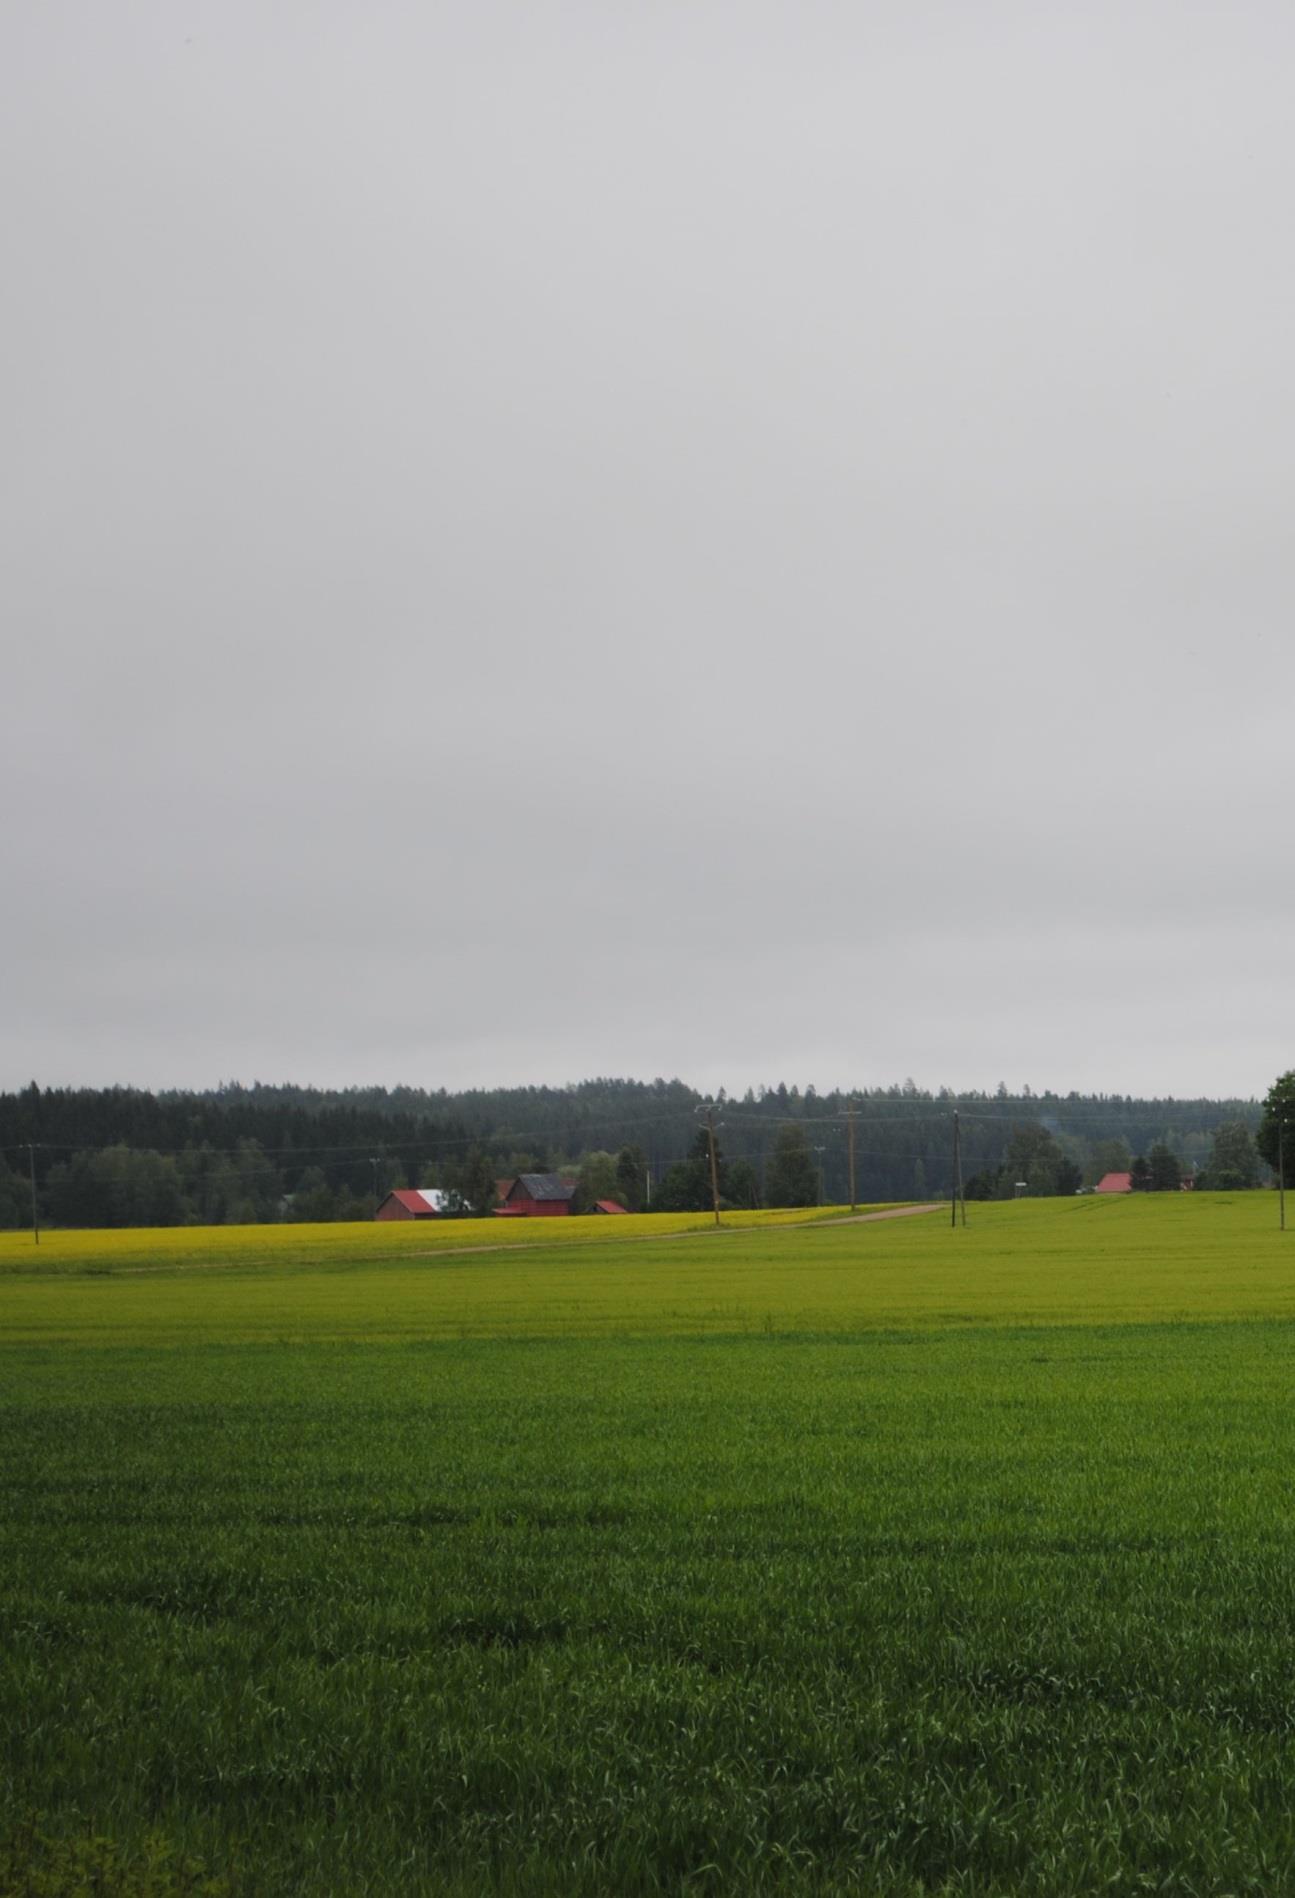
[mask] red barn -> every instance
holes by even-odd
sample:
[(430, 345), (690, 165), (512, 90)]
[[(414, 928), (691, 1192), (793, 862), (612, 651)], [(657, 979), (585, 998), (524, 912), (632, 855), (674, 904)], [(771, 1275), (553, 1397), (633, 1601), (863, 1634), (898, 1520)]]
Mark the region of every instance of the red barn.
[(502, 1205), (495, 1210), (502, 1216), (557, 1216), (570, 1214), (576, 1186), (563, 1181), (557, 1174), (523, 1174), (513, 1181)]
[(1107, 1172), (1093, 1190), (1098, 1193), (1127, 1193), (1132, 1191), (1132, 1177), (1130, 1172)]

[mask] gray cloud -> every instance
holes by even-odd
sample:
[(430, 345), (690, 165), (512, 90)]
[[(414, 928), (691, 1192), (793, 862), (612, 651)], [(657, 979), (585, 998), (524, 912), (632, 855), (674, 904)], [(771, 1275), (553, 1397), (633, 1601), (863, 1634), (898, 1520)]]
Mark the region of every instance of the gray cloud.
[(222, 1076), (461, 1083), (657, 1071), (730, 1085), (789, 1078), (1251, 1092), (1292, 1059), (1282, 818), (1288, 787), (1295, 391), (1288, 340), (1295, 265), (1282, 238), (1293, 141), (1285, 85), (1295, 26), (1284, 8), (867, 6), (279, 7), (145, 4), (37, 10), (5, 26), (0, 151), (9, 178), (0, 529), (6, 603), (1, 1078), (203, 1084)]

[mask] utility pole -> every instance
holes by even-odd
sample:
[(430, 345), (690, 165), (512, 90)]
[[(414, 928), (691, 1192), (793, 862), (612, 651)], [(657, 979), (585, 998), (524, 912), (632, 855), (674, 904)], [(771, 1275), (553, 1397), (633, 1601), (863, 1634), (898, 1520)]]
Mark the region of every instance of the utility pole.
[(28, 1142), (29, 1156), (29, 1168), (31, 1199), (32, 1225), (34, 1242), (38, 1247), (40, 1242), (36, 1182), (34, 1161), (35, 1143)]
[(1282, 1208), (1282, 1232), (1286, 1232), (1286, 1149), (1282, 1140), (1282, 1136), (1286, 1130), (1286, 1122), (1278, 1117), (1278, 1202)]
[(958, 1206), (961, 1201), (961, 1224), (966, 1227), (966, 1209), (962, 1175), (959, 1109), (955, 1109), (952, 1116), (953, 1124), (953, 1176), (951, 1188), (951, 1227), (956, 1228), (958, 1221)]
[(857, 1209), (856, 1179), (855, 1168), (855, 1104), (852, 1097), (847, 1106), (848, 1154), (850, 1207), (853, 1214)]
[(377, 1156), (370, 1156), (370, 1163), (372, 1171), (372, 1193), (375, 1203), (375, 1212), (378, 1201), (378, 1174), (379, 1160)]
[(819, 1145), (813, 1149), (819, 1158), (818, 1170), (819, 1176), (819, 1205), (826, 1205), (825, 1162), (826, 1146)]
[(706, 1111), (706, 1120), (709, 1142), (709, 1157), (714, 1216), (714, 1222), (717, 1228), (721, 1225), (716, 1144), (714, 1122), (713, 1106), (708, 1104)]

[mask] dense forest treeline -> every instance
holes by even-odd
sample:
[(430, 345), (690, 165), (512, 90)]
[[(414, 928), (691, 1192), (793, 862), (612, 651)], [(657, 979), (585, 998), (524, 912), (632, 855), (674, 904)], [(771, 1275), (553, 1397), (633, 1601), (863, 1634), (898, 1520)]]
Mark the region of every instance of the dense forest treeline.
[[(0, 1224), (20, 1225), (30, 1217), (28, 1142), (32, 1143), (41, 1216), (66, 1225), (207, 1223), (371, 1216), (377, 1198), (396, 1185), (452, 1185), (470, 1165), (476, 1174), (575, 1168), (590, 1154), (635, 1150), (655, 1194), (667, 1191), (694, 1154), (706, 1097), (679, 1080), (592, 1079), (570, 1086), (464, 1091), (227, 1084), (206, 1092), (31, 1088), (0, 1095)], [(1259, 1126), (1258, 1100), (1144, 1099), (1115, 1095), (930, 1092), (909, 1083), (846, 1094), (778, 1084), (715, 1099), (714, 1110), (722, 1154), (746, 1196), (763, 1194), (784, 1176), (776, 1150), (781, 1129), (802, 1128), (823, 1198), (838, 1203), (849, 1199), (848, 1108), (854, 1102), (855, 1191), (860, 1200), (911, 1199), (944, 1194), (951, 1187), (953, 1114), (958, 1110), (964, 1179), (982, 1196), (1009, 1190), (1018, 1169), (1034, 1191), (1064, 1191), (1157, 1146), (1169, 1150), (1185, 1174), (1207, 1166), (1220, 1125)]]

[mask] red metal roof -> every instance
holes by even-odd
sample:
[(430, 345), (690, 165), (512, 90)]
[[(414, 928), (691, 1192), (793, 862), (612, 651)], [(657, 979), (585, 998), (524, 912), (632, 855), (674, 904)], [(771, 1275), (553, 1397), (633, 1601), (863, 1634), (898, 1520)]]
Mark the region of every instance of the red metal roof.
[(416, 1217), (439, 1216), (446, 1211), (446, 1196), (442, 1190), (434, 1188), (417, 1189), (391, 1189), (381, 1202), (379, 1210), (393, 1201), (400, 1205), (405, 1211)]
[(595, 1202), (596, 1210), (605, 1214), (624, 1214), (628, 1210), (613, 1200), (603, 1199)]
[(1123, 1193), (1132, 1191), (1132, 1177), (1130, 1172), (1108, 1172), (1097, 1184), (1094, 1190), (1099, 1193)]

